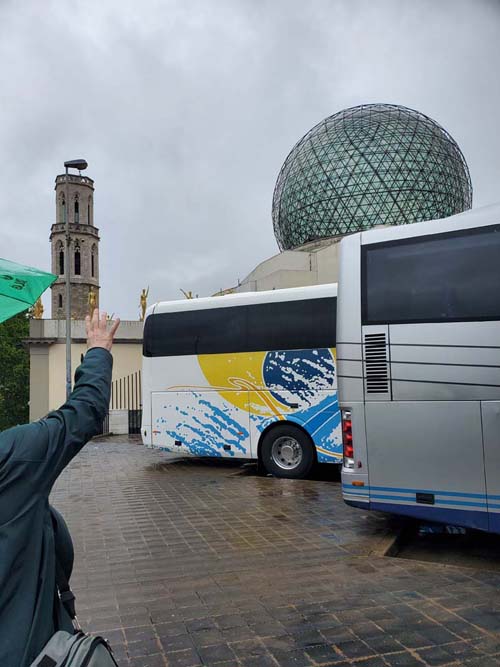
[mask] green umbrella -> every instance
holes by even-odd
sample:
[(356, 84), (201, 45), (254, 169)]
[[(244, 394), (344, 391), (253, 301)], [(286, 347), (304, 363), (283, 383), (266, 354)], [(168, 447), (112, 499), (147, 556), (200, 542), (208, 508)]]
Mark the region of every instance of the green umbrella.
[(57, 276), (37, 269), (21, 265), (4, 259), (0, 259), (0, 323), (33, 305), (45, 290), (56, 280)]

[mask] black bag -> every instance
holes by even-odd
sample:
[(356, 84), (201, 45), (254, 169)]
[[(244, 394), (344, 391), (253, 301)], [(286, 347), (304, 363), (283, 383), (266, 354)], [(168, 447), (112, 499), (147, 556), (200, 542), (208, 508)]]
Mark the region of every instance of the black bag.
[(99, 636), (91, 636), (81, 632), (72, 635), (64, 631), (58, 631), (53, 636), (30, 667), (119, 667), (113, 657), (111, 649), (106, 640)]

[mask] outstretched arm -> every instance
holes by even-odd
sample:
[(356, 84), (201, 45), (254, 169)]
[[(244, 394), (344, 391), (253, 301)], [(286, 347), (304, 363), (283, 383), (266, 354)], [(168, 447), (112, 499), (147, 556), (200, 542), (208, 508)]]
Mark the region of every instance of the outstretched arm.
[(112, 357), (110, 353), (114, 336), (119, 325), (119, 319), (108, 329), (105, 312), (99, 317), (99, 312), (95, 310), (92, 318), (86, 319), (88, 351), (82, 363), (75, 373), (75, 386), (68, 401), (58, 410), (52, 412), (45, 418), (32, 424), (24, 425), (3, 433), (0, 437), (11, 437), (13, 441), (9, 459), (12, 464), (29, 463), (29, 482), (38, 490), (50, 490), (56, 479), (63, 469), (89, 440), (98, 433), (109, 406), (112, 365)]

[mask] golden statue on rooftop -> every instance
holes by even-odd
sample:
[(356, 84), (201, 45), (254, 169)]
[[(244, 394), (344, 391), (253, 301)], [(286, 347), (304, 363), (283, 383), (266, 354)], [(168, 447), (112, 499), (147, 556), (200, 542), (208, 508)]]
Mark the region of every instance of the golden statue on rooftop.
[(92, 285), (89, 289), (88, 298), (89, 312), (92, 317), (93, 312), (96, 307), (96, 294)]
[(42, 319), (44, 310), (43, 304), (40, 296), (35, 303), (32, 310), (32, 315), (34, 319)]
[(180, 290), (183, 294), (186, 299), (191, 299), (198, 298), (198, 294), (194, 295), (193, 294), (192, 290), (186, 291), (184, 289), (180, 288)]
[(149, 292), (149, 285), (147, 289), (143, 288), (140, 297), (140, 306), (141, 312), (140, 321), (144, 321), (147, 308), (147, 300)]

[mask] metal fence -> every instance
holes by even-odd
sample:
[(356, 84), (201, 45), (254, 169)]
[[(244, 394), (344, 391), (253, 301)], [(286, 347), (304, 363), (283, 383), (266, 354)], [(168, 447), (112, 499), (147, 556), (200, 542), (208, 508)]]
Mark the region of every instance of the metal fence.
[(109, 434), (110, 431), (109, 426), (109, 413), (107, 413), (101, 425), (101, 427), (100, 431), (96, 435), (100, 436)]
[(141, 425), (142, 415), (142, 399), (141, 372), (140, 370), (121, 378), (112, 381), (110, 407), (111, 410), (127, 410), (128, 414), (129, 434), (139, 434)]

